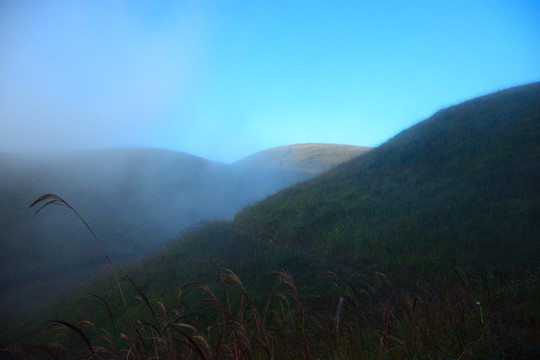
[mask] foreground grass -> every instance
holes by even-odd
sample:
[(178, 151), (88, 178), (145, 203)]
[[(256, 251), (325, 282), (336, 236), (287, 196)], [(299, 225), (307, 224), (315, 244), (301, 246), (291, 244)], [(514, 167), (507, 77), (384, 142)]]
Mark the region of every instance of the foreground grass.
[[(484, 267), (473, 276), (459, 268), (451, 269), (431, 266), (429, 270), (398, 266), (383, 273), (369, 270), (347, 269), (348, 276), (343, 280), (333, 272), (325, 273), (323, 287), (315, 286), (313, 271), (327, 266), (317, 261), (308, 262), (301, 254), (280, 249), (280, 263), (293, 265), (301, 280), (299, 285), (287, 270), (272, 271), (273, 283), (255, 281), (254, 273), (265, 271), (259, 258), (273, 259), (279, 252), (268, 252), (275, 246), (264, 246), (238, 234), (230, 225), (214, 224), (202, 229), (193, 239), (192, 251), (175, 251), (173, 246), (145, 265), (160, 264), (165, 268), (146, 269), (143, 277), (118, 276), (99, 240), (88, 227), (111, 269), (114, 278), (107, 282), (108, 294), (92, 293), (86, 296), (99, 305), (100, 311), (81, 312), (85, 307), (83, 302), (71, 304), (78, 318), (52, 320), (41, 332), (32, 331), (32, 339), (16, 345), (0, 346), (0, 357), (11, 359), (268, 359), (514, 359), (533, 358), (540, 350), (540, 312), (537, 305), (540, 301), (540, 270), (516, 281), (503, 280), (495, 268)], [(171, 261), (188, 263), (189, 258), (196, 257), (198, 266), (204, 266), (204, 253), (221, 254), (223, 259), (237, 259), (248, 254), (256, 255), (252, 263), (245, 257), (241, 273), (248, 277), (248, 288), (232, 270), (221, 270), (215, 285), (192, 280), (172, 291), (156, 291), (156, 288), (174, 289), (175, 277), (168, 277), (165, 270), (172, 271)], [(61, 205), (76, 213), (72, 207), (57, 195), (47, 193), (32, 205)], [(189, 235), (185, 241), (174, 246), (189, 245)], [(276, 266), (269, 261), (266, 268)], [(410, 272), (405, 276), (402, 269)]]
[[(50, 341), (45, 344), (32, 344), (2, 349), (3, 353), (13, 359), (43, 358), (58, 359), (84, 358), (99, 359), (414, 359), (516, 359), (533, 358), (540, 349), (538, 342), (538, 327), (524, 328), (532, 322), (519, 318), (526, 316), (521, 298), (526, 290), (523, 283), (517, 288), (511, 284), (502, 284), (493, 273), (487, 272), (476, 280), (470, 279), (458, 271), (454, 272), (454, 279), (441, 273), (425, 278), (406, 290), (397, 286), (384, 274), (358, 274), (344, 281), (332, 273), (326, 273), (327, 297), (303, 293), (287, 271), (277, 271), (272, 274), (274, 287), (264, 302), (255, 301), (236, 274), (229, 270), (222, 270), (214, 287), (198, 282), (190, 282), (178, 288), (174, 306), (164, 299), (150, 299), (130, 278), (130, 316), (112, 311), (109, 303), (97, 294), (88, 295), (101, 303), (104, 316), (99, 324), (90, 319), (73, 322), (59, 320), (51, 321), (46, 331)], [(529, 289), (538, 289), (538, 277), (530, 276)]]

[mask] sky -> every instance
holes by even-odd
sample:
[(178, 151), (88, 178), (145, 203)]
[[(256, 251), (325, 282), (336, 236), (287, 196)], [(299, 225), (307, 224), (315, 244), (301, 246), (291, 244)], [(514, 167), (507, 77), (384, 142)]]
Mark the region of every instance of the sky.
[(540, 1), (439, 1), (435, 0), (385, 1), (311, 1), (307, 0), (213, 1), (32, 1), (0, 0), (0, 151), (47, 151), (135, 146), (171, 149), (223, 162), (231, 162), (270, 147), (299, 143), (320, 142), (376, 147), (404, 129), (428, 117), (438, 110), (474, 97), (510, 87), (540, 80)]

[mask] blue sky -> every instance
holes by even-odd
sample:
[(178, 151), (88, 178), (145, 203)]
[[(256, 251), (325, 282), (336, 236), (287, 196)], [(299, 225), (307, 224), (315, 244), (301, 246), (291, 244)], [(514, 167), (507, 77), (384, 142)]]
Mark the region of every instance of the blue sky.
[(0, 4), (0, 151), (55, 150), (125, 146), (143, 146), (173, 149), (219, 161), (230, 162), (266, 148), (294, 143), (323, 142), (375, 146), (444, 107), (497, 90), (540, 80), (540, 1), (283, 1), (23, 1), (3, 0)]

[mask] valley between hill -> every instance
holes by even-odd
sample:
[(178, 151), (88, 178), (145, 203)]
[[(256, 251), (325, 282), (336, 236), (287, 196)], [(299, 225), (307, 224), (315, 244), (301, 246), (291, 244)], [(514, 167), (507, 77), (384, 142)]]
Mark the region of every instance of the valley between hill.
[[(0, 273), (0, 326), (19, 319), (30, 311), (42, 308), (52, 301), (77, 289), (83, 288), (85, 283), (108, 270), (90, 235), (74, 215), (61, 208), (54, 208), (36, 215), (28, 207), (40, 194), (55, 193), (60, 195), (82, 214), (102, 241), (112, 260), (119, 265), (139, 259), (167, 244), (175, 237), (204, 221), (215, 220), (231, 220), (237, 211), (283, 188), (310, 178), (340, 162), (348, 160), (355, 149), (364, 152), (365, 148), (347, 146), (316, 144), (309, 147), (309, 159), (319, 159), (317, 171), (305, 171), (302, 161), (297, 159), (294, 165), (283, 168), (258, 167), (256, 162), (240, 165), (221, 164), (191, 155), (159, 149), (124, 148), (66, 153), (36, 154), (0, 154), (0, 259), (2, 266)], [(270, 160), (274, 156), (269, 149), (264, 159)], [(302, 148), (294, 154), (303, 153)]]

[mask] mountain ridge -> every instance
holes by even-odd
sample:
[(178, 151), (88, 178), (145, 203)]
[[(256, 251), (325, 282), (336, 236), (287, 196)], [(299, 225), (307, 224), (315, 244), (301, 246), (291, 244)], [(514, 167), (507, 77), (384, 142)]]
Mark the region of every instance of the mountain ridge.
[(233, 164), (245, 166), (252, 166), (266, 168), (289, 168), (303, 170), (311, 172), (320, 173), (325, 171), (341, 163), (363, 154), (372, 148), (366, 147), (349, 145), (322, 143), (302, 143), (270, 148), (253, 154), (237, 161)]
[[(381, 218), (375, 223), (368, 221), (375, 211), (379, 216), (390, 218), (400, 212), (416, 211), (416, 223), (428, 220), (437, 231), (453, 231), (450, 226), (475, 228), (464, 219), (459, 220), (455, 212), (483, 206), (489, 210), (490, 203), (504, 195), (513, 206), (528, 203), (526, 223), (515, 229), (516, 233), (511, 236), (511, 225), (504, 229), (504, 233), (519, 243), (519, 234), (526, 237), (532, 253), (539, 253), (531, 239), (531, 234), (525, 234), (523, 228), (540, 234), (534, 219), (540, 220), (536, 209), (539, 199), (538, 187), (534, 185), (540, 183), (539, 150), (540, 83), (534, 83), (478, 98), (440, 111), (424, 121), (402, 132), (367, 154), (337, 166), (326, 173), (299, 186), (295, 186), (272, 195), (264, 201), (242, 210), (235, 218), (235, 223), (259, 236), (273, 241), (302, 242), (324, 248), (324, 242), (340, 242), (332, 231), (361, 228), (353, 237), (364, 238), (371, 252), (375, 252), (375, 244), (384, 239), (393, 239), (395, 245), (403, 246), (403, 228), (416, 233), (426, 242), (422, 247), (428, 247), (434, 236), (421, 231), (419, 226), (409, 223), (410, 219), (394, 219), (386, 224)], [(493, 224), (504, 224), (500, 210), (491, 213)], [(358, 255), (360, 249), (352, 238), (347, 240)], [(487, 228), (476, 234), (488, 242)], [(319, 223), (326, 224), (330, 231), (318, 232)], [(326, 207), (334, 209), (330, 219), (325, 216)], [(489, 234), (502, 241), (502, 234), (495, 231)], [(437, 202), (429, 205), (429, 212), (425, 208), (429, 201)], [(451, 193), (446, 192), (445, 188), (458, 190)], [(533, 259), (528, 257), (529, 266), (533, 266)], [(373, 225), (380, 229), (375, 235)], [(437, 211), (441, 219), (433, 218)], [(385, 251), (393, 252), (389, 244)], [(353, 224), (360, 219), (362, 225)], [(348, 249), (333, 249), (338, 252)], [(443, 195), (452, 196), (444, 200)]]

